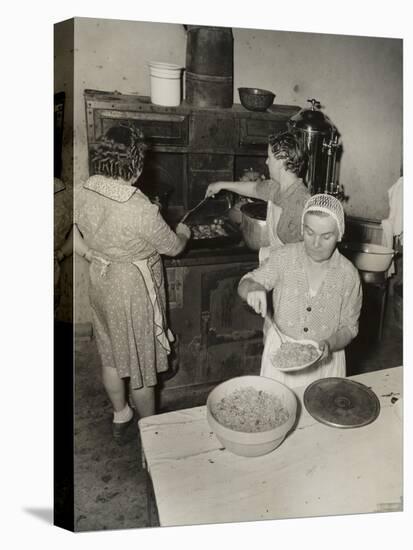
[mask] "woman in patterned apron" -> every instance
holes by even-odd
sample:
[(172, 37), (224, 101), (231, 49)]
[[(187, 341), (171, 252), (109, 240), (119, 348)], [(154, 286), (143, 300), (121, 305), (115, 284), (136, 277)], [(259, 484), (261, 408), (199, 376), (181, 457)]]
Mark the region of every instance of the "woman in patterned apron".
[(268, 168), (270, 179), (262, 181), (232, 182), (214, 182), (209, 185), (206, 192), (206, 196), (212, 196), (223, 190), (227, 190), (248, 197), (267, 201), (267, 223), (270, 246), (261, 248), (259, 252), (260, 265), (268, 258), (270, 248), (288, 243), (298, 242), (302, 239), (300, 226), (303, 207), (310, 195), (301, 177), (305, 169), (306, 163), (306, 155), (294, 133), (285, 132), (276, 136), (269, 136), (268, 155), (266, 162)]
[[(113, 432), (115, 439), (120, 439), (133, 418), (133, 412), (128, 403), (128, 386), (139, 416), (144, 417), (155, 413), (155, 387), (157, 383), (157, 373), (167, 370), (172, 336), (167, 326), (165, 312), (166, 301), (161, 254), (175, 256), (183, 250), (190, 236), (190, 228), (180, 223), (173, 232), (163, 219), (158, 208), (135, 185), (142, 171), (146, 146), (141, 132), (135, 127), (119, 125), (110, 129), (97, 146), (91, 159), (95, 175), (89, 178), (80, 190), (75, 189), (75, 222), (74, 237), (75, 249), (90, 261), (89, 278), (89, 295), (97, 344), (102, 364), (103, 383), (114, 409)], [(85, 253), (81, 245), (89, 247)]]
[(341, 203), (331, 195), (319, 194), (309, 198), (304, 208), (301, 225), (304, 241), (272, 249), (267, 262), (241, 279), (238, 290), (241, 297), (258, 313), (265, 317), (267, 313), (267, 292), (271, 292), (275, 323), (283, 334), (294, 340), (310, 339), (317, 342), (323, 354), (315, 365), (301, 371), (283, 372), (274, 367), (271, 359), (282, 343), (273, 325), (268, 329), (261, 365), (261, 375), (278, 380), (291, 387), (306, 385), (319, 378), (335, 376), (346, 377), (345, 353), (344, 348), (357, 336), (362, 294), (358, 270), (335, 248), (344, 233), (344, 213)]

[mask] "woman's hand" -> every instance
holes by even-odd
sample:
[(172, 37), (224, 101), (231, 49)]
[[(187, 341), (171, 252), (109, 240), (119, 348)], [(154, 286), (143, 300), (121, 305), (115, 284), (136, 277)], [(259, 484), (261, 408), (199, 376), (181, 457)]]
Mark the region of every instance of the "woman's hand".
[(249, 306), (253, 308), (255, 312), (259, 314), (264, 318), (265, 318), (267, 311), (267, 295), (265, 289), (255, 289), (257, 290), (252, 290), (248, 292), (247, 297), (247, 302)]
[(319, 342), (318, 341), (318, 346), (322, 353), (319, 359), (319, 361), (321, 361), (330, 357), (331, 353), (331, 348), (329, 343), (328, 340), (323, 340)]
[(179, 223), (176, 228), (176, 233), (178, 236), (182, 236), (187, 239), (188, 241), (191, 236), (191, 231), (189, 227), (185, 224), (183, 223)]
[(209, 184), (207, 189), (206, 192), (205, 197), (209, 197), (214, 196), (214, 195), (219, 193), (222, 189), (222, 183), (220, 182), (216, 182)]
[(87, 248), (87, 249), (83, 246), (81, 251), (79, 250), (75, 253), (77, 254), (89, 262), (93, 262), (92, 261), (96, 256), (96, 254), (94, 250), (90, 248)]
[(95, 251), (92, 249), (90, 248), (85, 252), (83, 257), (89, 262), (92, 262), (96, 255)]
[(59, 264), (60, 263), (66, 258), (64, 257), (66, 257), (64, 253), (61, 249), (57, 249), (55, 253), (55, 258)]

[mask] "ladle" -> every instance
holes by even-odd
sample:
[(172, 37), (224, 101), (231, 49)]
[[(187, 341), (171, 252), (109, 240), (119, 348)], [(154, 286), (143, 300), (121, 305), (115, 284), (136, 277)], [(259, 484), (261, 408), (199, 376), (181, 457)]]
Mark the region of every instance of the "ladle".
[(179, 223), (184, 223), (184, 222), (188, 217), (191, 214), (201, 206), (209, 197), (204, 197), (198, 204), (187, 212), (182, 218)]
[(282, 344), (286, 342), (284, 335), (281, 333), (274, 320), (273, 317), (268, 316), (270, 320), (271, 324), (278, 336)]

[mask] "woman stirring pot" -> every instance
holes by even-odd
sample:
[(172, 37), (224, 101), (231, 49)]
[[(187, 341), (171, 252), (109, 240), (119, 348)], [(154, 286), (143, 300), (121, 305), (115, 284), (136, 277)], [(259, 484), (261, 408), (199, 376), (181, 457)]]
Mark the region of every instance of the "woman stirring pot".
[(288, 244), (281, 248), (272, 248), (267, 262), (241, 279), (238, 290), (239, 294), (256, 312), (265, 317), (267, 313), (267, 292), (271, 292), (275, 323), (284, 334), (295, 340), (309, 339), (317, 342), (322, 354), (318, 362), (305, 370), (288, 373), (278, 370), (272, 363), (271, 358), (282, 343), (274, 327), (270, 326), (267, 332), (261, 366), (261, 375), (276, 379), (291, 387), (306, 385), (317, 379), (331, 376), (346, 377), (345, 348), (358, 334), (358, 323), (362, 301), (362, 293), (358, 271), (336, 248), (344, 233), (344, 213), (341, 203), (331, 195), (319, 194), (311, 197), (305, 205), (302, 216), (301, 227), (303, 242)]
[[(209, 185), (206, 192), (206, 196), (212, 196), (223, 190), (228, 190), (247, 197), (260, 199), (267, 202), (267, 223), (270, 246), (282, 246), (287, 243), (293, 243), (301, 240), (301, 216), (304, 205), (310, 195), (301, 177), (305, 169), (306, 163), (306, 155), (295, 135), (290, 132), (285, 132), (278, 135), (269, 136), (268, 155), (266, 162), (268, 168), (270, 179), (262, 181), (234, 182), (214, 182)], [(270, 247), (262, 247), (259, 252), (260, 265), (268, 258)]]
[(139, 417), (155, 414), (155, 387), (157, 383), (157, 373), (167, 371), (171, 336), (165, 317), (165, 292), (161, 254), (175, 256), (183, 250), (190, 236), (189, 227), (178, 224), (176, 233), (169, 228), (155, 205), (135, 186), (142, 172), (146, 146), (141, 132), (136, 126), (121, 126), (112, 127), (99, 142), (91, 160), (96, 174), (88, 179), (81, 189), (76, 191), (75, 226), (75, 250), (91, 262), (89, 273), (89, 295), (98, 349), (102, 364), (103, 383), (114, 409), (113, 434), (116, 440), (120, 440), (133, 417), (133, 412), (128, 403), (128, 385)]

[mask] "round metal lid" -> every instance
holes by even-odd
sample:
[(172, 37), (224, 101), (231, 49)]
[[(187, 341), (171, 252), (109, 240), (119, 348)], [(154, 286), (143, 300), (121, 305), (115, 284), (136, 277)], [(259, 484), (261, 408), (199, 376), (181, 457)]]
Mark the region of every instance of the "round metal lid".
[(331, 377), (318, 380), (310, 384), (306, 389), (304, 393), (304, 405), (311, 416), (320, 422), (330, 426), (342, 428), (352, 428), (364, 426), (374, 421), (380, 413), (380, 403), (378, 398), (372, 390), (363, 384), (348, 379), (342, 378)]
[(311, 109), (302, 109), (289, 119), (289, 125), (291, 129), (295, 129), (313, 133), (318, 133), (327, 134), (336, 129), (327, 116), (319, 110), (320, 105), (317, 99), (306, 100), (311, 103)]

